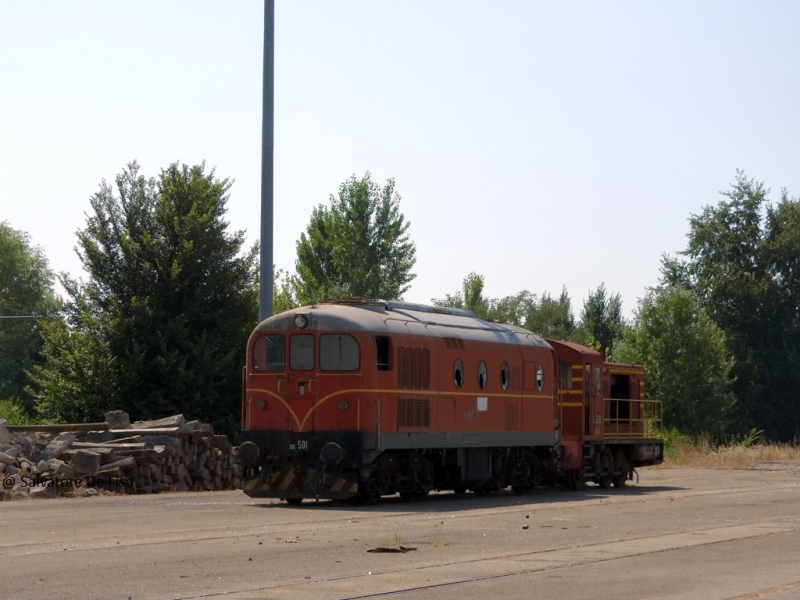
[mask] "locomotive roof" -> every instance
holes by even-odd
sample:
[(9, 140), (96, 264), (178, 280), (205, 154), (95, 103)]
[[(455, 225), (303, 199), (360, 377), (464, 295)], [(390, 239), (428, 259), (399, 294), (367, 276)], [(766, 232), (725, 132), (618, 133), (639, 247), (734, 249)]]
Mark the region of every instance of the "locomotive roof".
[(334, 331), (354, 330), (387, 333), (422, 335), (467, 340), (542, 346), (549, 347), (548, 343), (539, 335), (516, 326), (488, 321), (479, 318), (471, 311), (395, 301), (365, 300), (336, 300), (293, 309), (265, 319), (257, 326), (257, 330), (299, 331), (293, 320), (298, 315), (306, 315), (310, 320), (312, 329)]

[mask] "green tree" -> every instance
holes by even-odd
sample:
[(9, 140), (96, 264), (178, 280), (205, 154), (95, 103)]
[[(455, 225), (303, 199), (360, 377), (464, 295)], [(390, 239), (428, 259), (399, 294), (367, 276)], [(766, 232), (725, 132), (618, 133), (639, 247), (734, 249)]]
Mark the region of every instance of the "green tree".
[(137, 163), (133, 163), (116, 178), (116, 191), (104, 181), (91, 200), (91, 210), (85, 229), (78, 231), (78, 253), (90, 279), (86, 285), (62, 278), (69, 297), (69, 327), (50, 327), (46, 344), (47, 366), (38, 369), (33, 390), (42, 413), (72, 420), (101, 418), (103, 410), (119, 407), (138, 419), (182, 413), (189, 419), (204, 419), (226, 433), (237, 430), (240, 410), (241, 374), (247, 337), (257, 320), (256, 247), (243, 252), (244, 232), (229, 233), (225, 215), (230, 182), (205, 171), (205, 166), (170, 165), (157, 179), (141, 177)]
[(293, 287), (291, 279), (287, 272), (274, 266), (273, 271), (274, 276), (273, 289), (273, 313), (277, 314), (299, 306), (298, 302), (296, 301)]
[(708, 434), (721, 441), (728, 429), (735, 401), (730, 390), (731, 379), (730, 374), (734, 361), (728, 348), (725, 334), (703, 311), (691, 293), (682, 287), (671, 286), (652, 289), (639, 303), (632, 326), (615, 348), (613, 357), (616, 362), (643, 364), (647, 378), (646, 394), (648, 398), (662, 400), (665, 426), (674, 427), (687, 434), (693, 435)]
[(800, 380), (798, 353), (800, 349), (800, 316), (798, 312), (798, 265), (800, 261), (800, 237), (797, 227), (800, 222), (800, 205), (784, 191), (780, 203), (774, 207), (767, 202), (768, 189), (738, 171), (735, 182), (716, 206), (707, 206), (700, 215), (693, 215), (690, 220), (689, 242), (682, 261), (666, 259), (665, 281), (682, 281), (695, 295), (703, 309), (726, 334), (736, 361), (733, 370), (740, 432), (754, 427), (765, 430), (769, 438), (789, 440), (800, 431), (800, 405), (795, 399)]
[(472, 311), (480, 318), (518, 326), (540, 334), (549, 339), (572, 339), (577, 330), (567, 290), (563, 288), (560, 295), (557, 299), (544, 292), (540, 298), (526, 290), (500, 299), (487, 298), (484, 294), (485, 277), (472, 271), (462, 280), (462, 290), (452, 294), (447, 294), (443, 299), (432, 299), (431, 303), (436, 306), (467, 309)]
[(399, 210), (400, 197), (394, 190), (394, 181), (390, 179), (383, 188), (373, 182), (369, 173), (357, 180), (354, 175), (340, 186), (338, 197), (330, 196), (330, 207), (320, 205), (314, 209), (309, 224), (297, 243), (296, 276), (293, 281), (298, 301), (303, 305), (335, 297), (363, 297), (389, 300), (401, 298), (415, 276), (411, 271), (415, 263), (416, 248), (408, 233), (409, 224)]
[(27, 382), (27, 374), (35, 365), (43, 363), (40, 354), (42, 346), (41, 327), (44, 322), (43, 317), (54, 316), (58, 308), (58, 303), (53, 290), (54, 278), (42, 249), (31, 244), (29, 236), (24, 232), (12, 229), (5, 221), (0, 226), (0, 400), (9, 400), (8, 406), (20, 406), (28, 416), (33, 414), (33, 401), (23, 392)]
[(580, 317), (581, 321), (581, 326), (590, 337), (590, 343), (595, 346), (604, 356), (611, 356), (615, 343), (622, 337), (625, 331), (625, 322), (622, 316), (622, 307), (621, 296), (617, 294), (608, 296), (603, 282), (595, 291), (590, 293), (584, 304)]
[(485, 277), (474, 272), (470, 272), (462, 281), (462, 289), (454, 294), (448, 294), (442, 299), (432, 299), (431, 303), (435, 306), (463, 309), (469, 310), (475, 313), (478, 318), (489, 319), (490, 300), (483, 296), (483, 291), (485, 283)]
[(532, 331), (541, 333), (546, 339), (576, 341), (577, 327), (573, 313), (570, 299), (566, 288), (562, 288), (561, 294), (556, 298), (544, 291), (535, 306), (535, 310), (527, 314), (523, 322), (523, 327)]

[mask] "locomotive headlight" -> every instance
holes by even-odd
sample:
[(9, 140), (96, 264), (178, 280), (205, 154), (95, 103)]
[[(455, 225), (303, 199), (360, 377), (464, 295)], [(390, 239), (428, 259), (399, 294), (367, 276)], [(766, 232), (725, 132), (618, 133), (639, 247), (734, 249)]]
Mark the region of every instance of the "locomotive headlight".
[(294, 322), (295, 326), (299, 329), (305, 329), (308, 325), (308, 316), (301, 314), (295, 315)]
[(339, 463), (340, 463), (344, 455), (344, 451), (341, 446), (340, 446), (334, 442), (327, 442), (322, 448), (320, 452), (320, 461), (329, 467), (333, 467)]
[(251, 441), (246, 441), (238, 447), (237, 453), (240, 464), (247, 466), (252, 466), (257, 463), (260, 453), (258, 446)]

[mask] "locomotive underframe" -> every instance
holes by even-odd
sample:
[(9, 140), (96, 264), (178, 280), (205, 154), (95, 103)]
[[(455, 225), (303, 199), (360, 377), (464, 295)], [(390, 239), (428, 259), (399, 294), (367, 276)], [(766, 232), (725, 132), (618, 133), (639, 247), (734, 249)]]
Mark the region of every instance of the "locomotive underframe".
[[(509, 487), (517, 493), (535, 489), (539, 484), (554, 485), (560, 484), (572, 489), (581, 489), (586, 481), (592, 481), (604, 488), (614, 485), (620, 487), (633, 477), (635, 467), (660, 463), (663, 446), (660, 440), (616, 440), (612, 443), (597, 441), (584, 442), (581, 468), (563, 469), (559, 467), (560, 449), (553, 435), (528, 436), (528, 445), (504, 445), (464, 446), (452, 443), (466, 439), (476, 442), (469, 434), (389, 434), (380, 439), (372, 432), (323, 431), (310, 433), (244, 430), (242, 434), (243, 440), (253, 442), (260, 449), (256, 464), (244, 467), (244, 491), (251, 497), (285, 499), (290, 502), (312, 499), (346, 500), (358, 497), (369, 500), (398, 493), (407, 498), (425, 495), (431, 491), (451, 490), (460, 493), (471, 490), (478, 496)], [(485, 442), (501, 441), (506, 434), (486, 437)]]

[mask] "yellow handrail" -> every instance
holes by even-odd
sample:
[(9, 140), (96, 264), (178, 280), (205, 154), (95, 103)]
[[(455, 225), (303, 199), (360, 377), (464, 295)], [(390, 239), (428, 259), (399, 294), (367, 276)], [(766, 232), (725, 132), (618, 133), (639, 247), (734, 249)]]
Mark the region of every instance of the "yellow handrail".
[(661, 439), (663, 435), (663, 415), (662, 402), (655, 400), (644, 400), (603, 398), (603, 438), (609, 439), (650, 438)]

